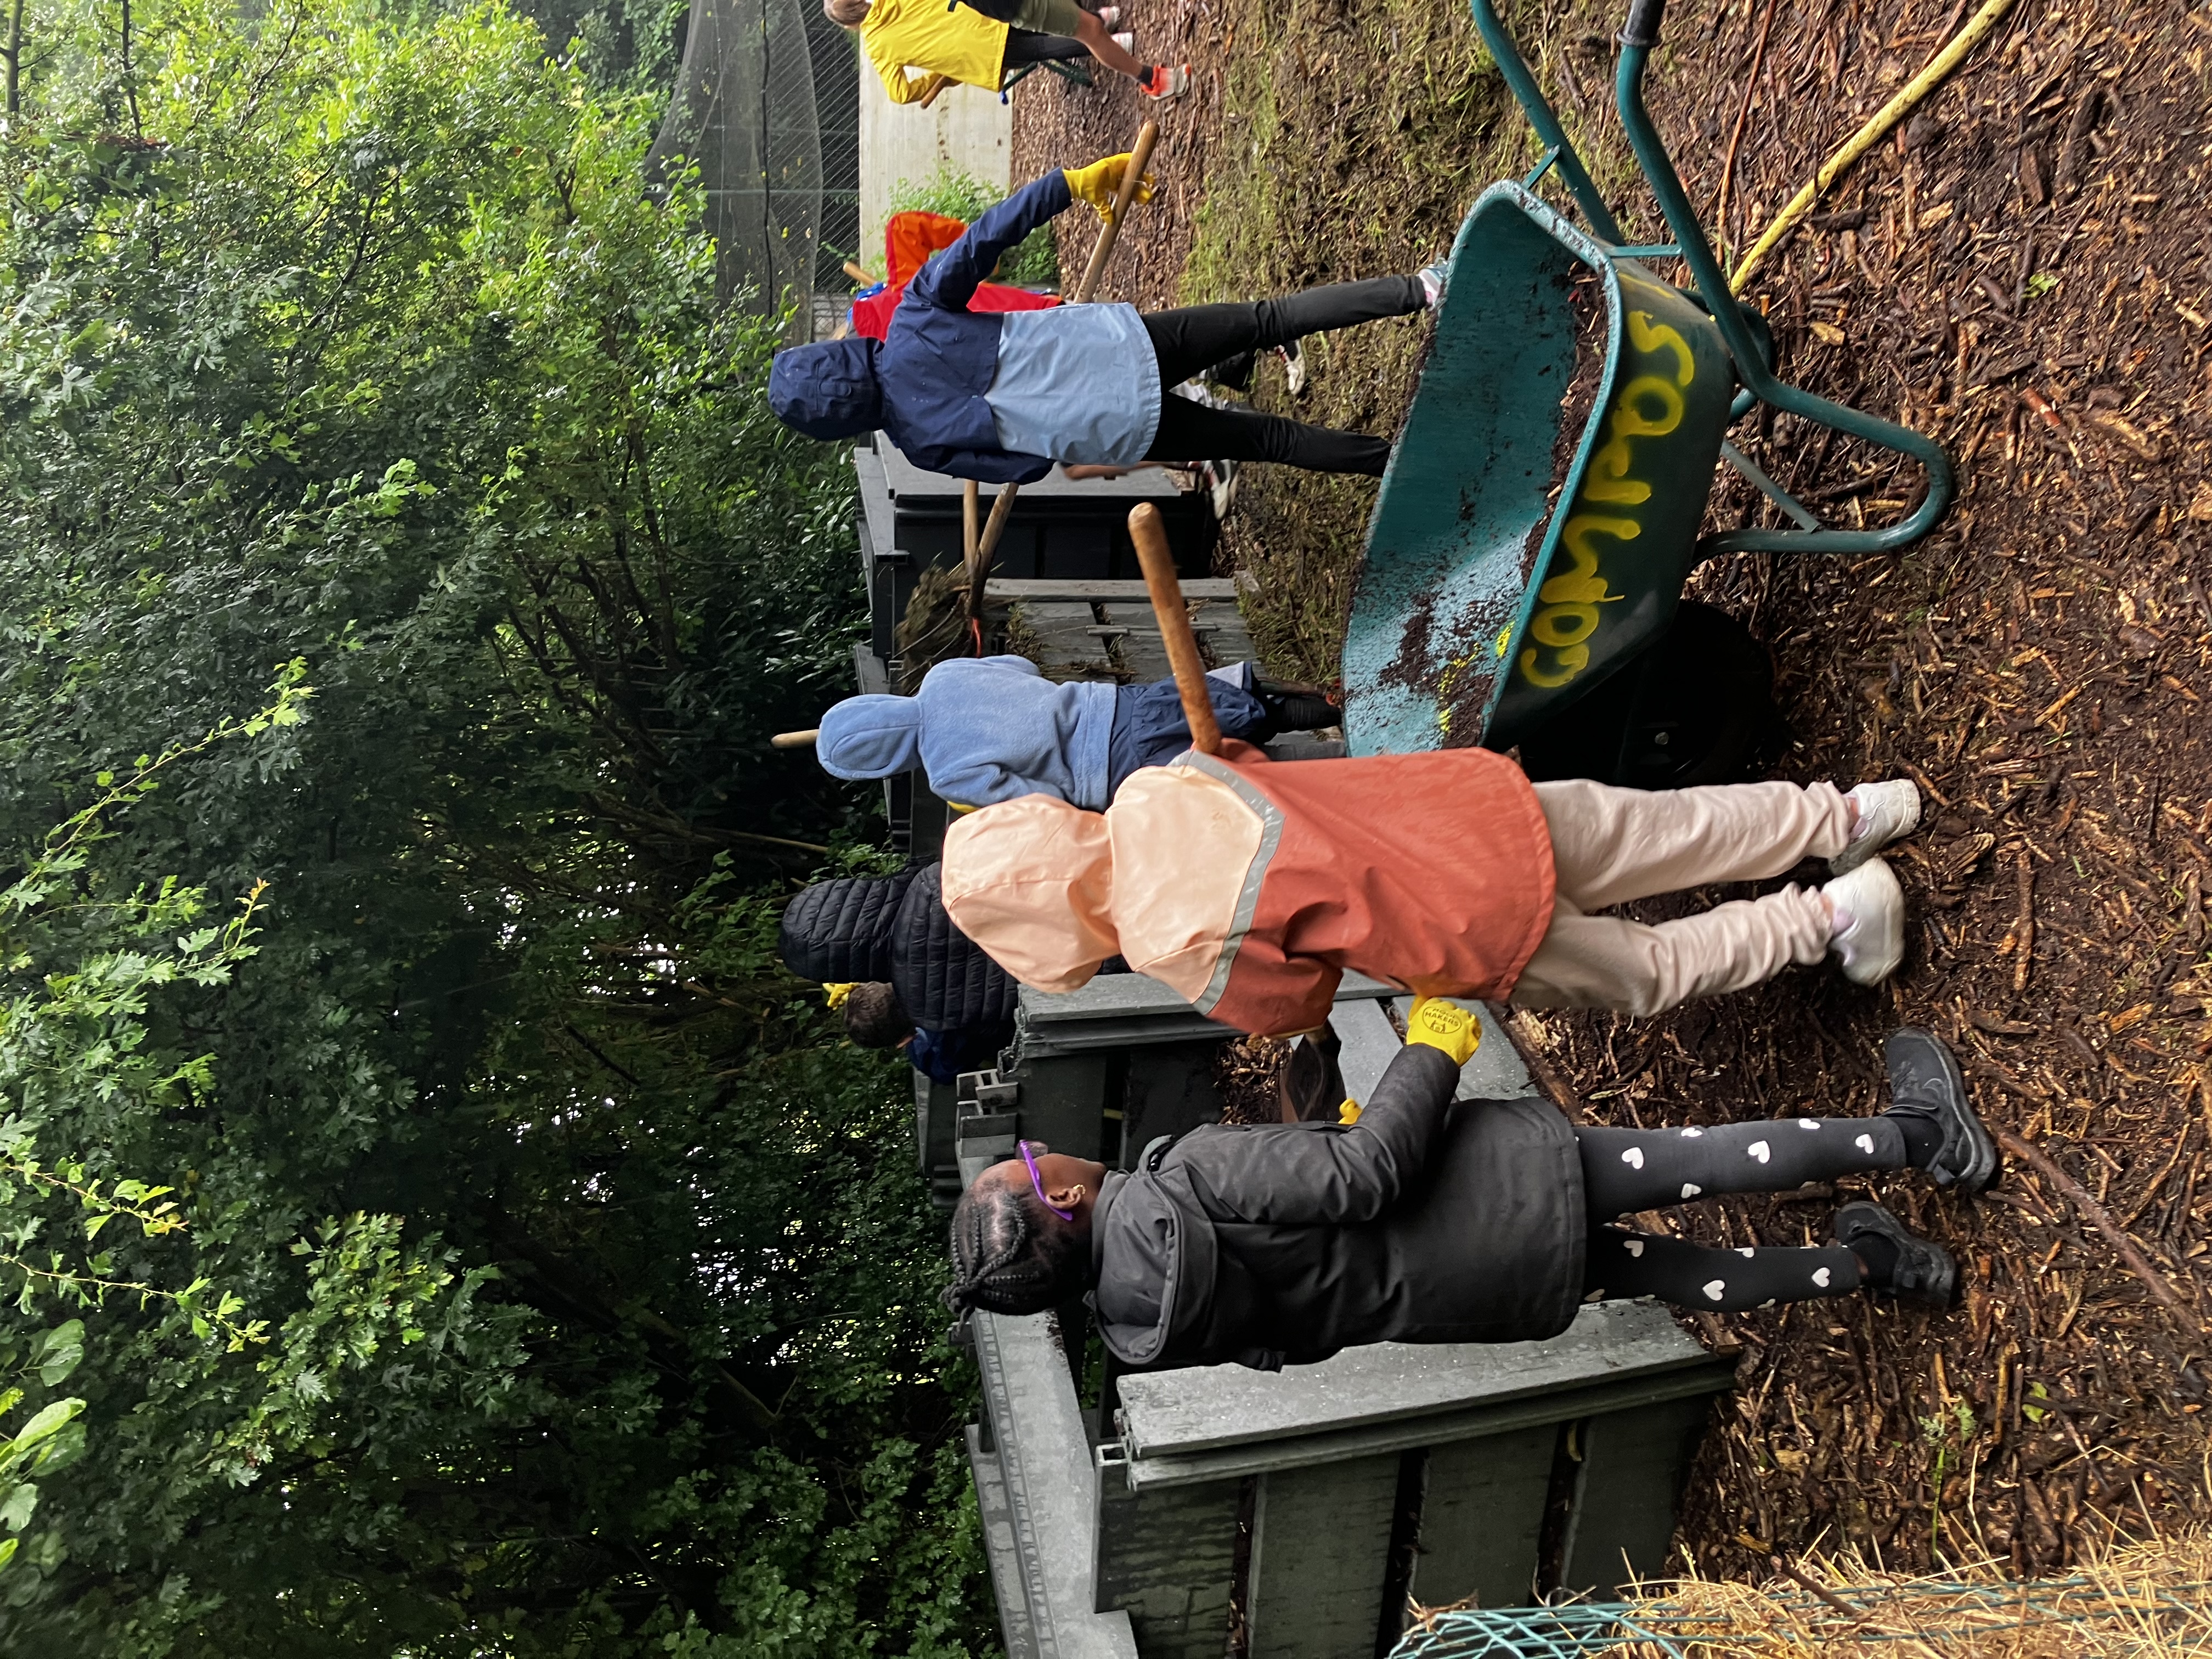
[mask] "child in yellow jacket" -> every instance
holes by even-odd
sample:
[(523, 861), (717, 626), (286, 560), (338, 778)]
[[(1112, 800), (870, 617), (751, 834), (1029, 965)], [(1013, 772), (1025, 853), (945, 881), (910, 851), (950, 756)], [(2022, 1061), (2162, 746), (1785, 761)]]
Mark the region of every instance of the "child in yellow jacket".
[(1094, 15), (1071, 0), (984, 0), (988, 10), (941, 0), (823, 0), (824, 15), (840, 26), (855, 31), (893, 104), (920, 102), (936, 75), (997, 93), (1008, 69), (1024, 64), (1087, 56), (1136, 80), (1147, 96), (1159, 100), (1178, 96), (1188, 85), (1188, 67), (1143, 65), (1130, 52), (1133, 36), (1109, 34), (1107, 23), (1119, 21), (1118, 10)]

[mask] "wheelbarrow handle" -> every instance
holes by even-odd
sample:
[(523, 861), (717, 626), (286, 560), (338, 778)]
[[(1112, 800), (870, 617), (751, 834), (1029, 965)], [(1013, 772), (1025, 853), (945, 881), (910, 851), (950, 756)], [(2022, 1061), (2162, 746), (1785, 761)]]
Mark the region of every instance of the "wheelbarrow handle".
[(1659, 44), (1667, 0), (1630, 0), (1629, 11), (1619, 39), (1624, 46), (1649, 49)]

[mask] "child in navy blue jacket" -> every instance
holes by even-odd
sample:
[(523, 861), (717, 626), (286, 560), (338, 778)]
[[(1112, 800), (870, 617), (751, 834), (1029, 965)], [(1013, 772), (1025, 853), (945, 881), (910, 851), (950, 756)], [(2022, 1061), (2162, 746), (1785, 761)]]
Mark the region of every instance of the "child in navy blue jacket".
[(881, 428), (915, 465), (967, 479), (1026, 484), (1044, 477), (1055, 462), (1127, 466), (1139, 461), (1274, 461), (1317, 471), (1381, 475), (1391, 448), (1388, 439), (1308, 425), (1244, 408), (1213, 409), (1164, 391), (1241, 353), (1290, 344), (1304, 336), (1434, 307), (1442, 294), (1443, 269), (1319, 288), (1277, 300), (1192, 307), (1142, 314), (1126, 304), (1101, 303), (1018, 313), (971, 313), (967, 303), (1004, 253), (1080, 198), (1106, 211), (1130, 158), (1123, 155), (1042, 177), (989, 210), (910, 282), (883, 342), (857, 337), (792, 348), (777, 354), (769, 380), (770, 404), (781, 419), (809, 436), (834, 441)]

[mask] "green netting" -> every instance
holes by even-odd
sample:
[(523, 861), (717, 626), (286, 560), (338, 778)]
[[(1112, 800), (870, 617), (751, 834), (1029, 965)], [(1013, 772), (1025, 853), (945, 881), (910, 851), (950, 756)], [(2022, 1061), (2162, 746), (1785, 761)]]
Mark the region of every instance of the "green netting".
[(1802, 1646), (1808, 1637), (1867, 1644), (1965, 1638), (2042, 1626), (2127, 1619), (2141, 1630), (2177, 1633), (2212, 1629), (2212, 1583), (2197, 1582), (2131, 1590), (2088, 1576), (2012, 1584), (1932, 1581), (1837, 1589), (1829, 1593), (1850, 1613), (1807, 1592), (1768, 1593), (1759, 1602), (1771, 1626), (1748, 1625), (1740, 1612), (1692, 1610), (1663, 1600), (1492, 1610), (1468, 1609), (1438, 1612), (1400, 1640), (1391, 1659), (1556, 1659), (1612, 1652), (1634, 1644), (1637, 1652), (1691, 1659), (1694, 1644)]

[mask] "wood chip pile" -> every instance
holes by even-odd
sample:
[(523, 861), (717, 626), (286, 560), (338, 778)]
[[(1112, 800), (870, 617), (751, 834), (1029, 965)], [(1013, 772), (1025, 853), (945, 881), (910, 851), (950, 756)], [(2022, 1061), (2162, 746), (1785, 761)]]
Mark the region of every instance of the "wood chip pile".
[[(2022, 0), (1947, 87), (1840, 182), (1753, 281), (1790, 376), (1827, 395), (1939, 433), (1960, 467), (1960, 503), (1935, 537), (1900, 558), (1740, 557), (1706, 566), (1692, 592), (1743, 618), (1773, 650), (1791, 733), (1776, 776), (1919, 779), (1930, 821), (1896, 861), (1915, 916), (1905, 971), (1880, 994), (1817, 970), (1656, 1021), (1551, 1017), (1536, 1024), (1547, 1057), (1604, 1121), (1669, 1124), (1881, 1108), (1880, 1036), (1903, 1022), (1931, 1025), (1958, 1048), (1984, 1115), (2015, 1144), (2005, 1185), (1974, 1206), (1899, 1179), (1655, 1217), (1717, 1243), (1814, 1242), (1839, 1201), (1873, 1192), (1960, 1255), (1968, 1289), (1953, 1315), (1850, 1302), (1700, 1321), (1707, 1340), (1739, 1346), (1741, 1389), (1695, 1474), (1682, 1540), (1700, 1574), (1745, 1581), (1820, 1538), (1903, 1573), (1987, 1559), (2027, 1578), (2067, 1573), (2116, 1528), (2139, 1535), (2208, 1516), (2205, 1407), (2212, 1392), (2212, 971), (2205, 955), (2212, 861), (2212, 9), (2163, 0)], [(1674, 8), (1650, 97), (1696, 203), (1741, 250), (1842, 140), (1944, 45), (1969, 10), (1963, 0), (1690, 0)], [(1245, 128), (1218, 91), (1238, 40), (1274, 52), (1270, 131), (1299, 135), (1249, 153), (1295, 193), (1299, 147), (1349, 124), (1382, 169), (1415, 76), (1449, 85), (1466, 68), (1393, 57), (1394, 0), (1327, 5), (1181, 1), (1161, 17), (1200, 69), (1165, 204), (1116, 293), (1169, 303), (1211, 171), (1243, 164)], [(1512, 13), (1612, 197), (1641, 204), (1606, 121), (1613, 8), (1578, 3)], [(1885, 522), (1909, 508), (1915, 474), (1784, 416), (1743, 441), (1782, 483), (1847, 524)], [(1270, 570), (1312, 569), (1310, 610), (1342, 603), (1357, 529), (1270, 507), (1274, 482), (1255, 477), (1238, 507)], [(1029, 160), (1083, 160), (1135, 124), (1124, 91), (1017, 100), (1017, 149)], [(1377, 254), (1317, 213), (1253, 285), (1374, 273)], [(1307, 407), (1364, 362), (1349, 345), (1329, 356)], [(1765, 511), (1730, 480), (1716, 497), (1717, 521)], [(1415, 246), (1449, 237), (1449, 215), (1393, 231)]]

